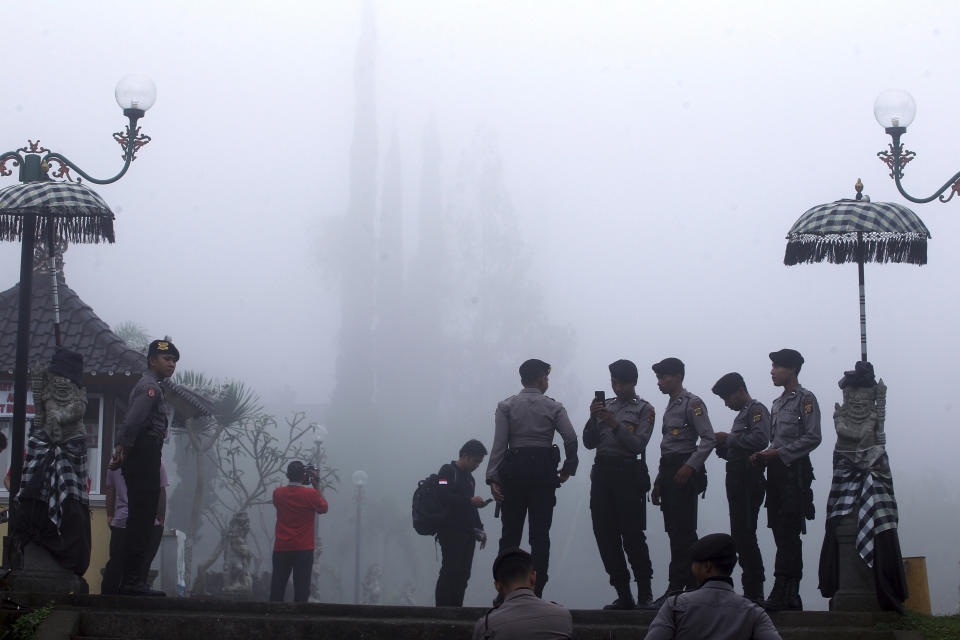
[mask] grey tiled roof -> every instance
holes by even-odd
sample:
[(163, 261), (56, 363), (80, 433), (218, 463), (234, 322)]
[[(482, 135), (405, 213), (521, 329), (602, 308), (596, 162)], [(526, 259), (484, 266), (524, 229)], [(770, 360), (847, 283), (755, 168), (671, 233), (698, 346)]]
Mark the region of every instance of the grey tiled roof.
[[(66, 283), (62, 271), (58, 275), (58, 289), (60, 302), (61, 338), (63, 346), (81, 354), (84, 360), (85, 382), (105, 376), (131, 376), (131, 385), (145, 370), (145, 356), (128, 347), (125, 341), (114, 333)], [(37, 269), (33, 272), (29, 364), (47, 364), (56, 350), (51, 276), (47, 270)], [(14, 372), (20, 285), (18, 284), (0, 294), (0, 377), (12, 377)], [(206, 398), (186, 388), (168, 381), (166, 387), (202, 414), (211, 414), (211, 404)]]

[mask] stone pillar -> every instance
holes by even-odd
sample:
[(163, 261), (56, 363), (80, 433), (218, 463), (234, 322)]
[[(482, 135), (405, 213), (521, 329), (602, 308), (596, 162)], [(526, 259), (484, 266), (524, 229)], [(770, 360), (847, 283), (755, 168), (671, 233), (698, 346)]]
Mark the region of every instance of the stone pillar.
[(857, 611), (861, 612), (880, 611), (876, 595), (875, 579), (873, 569), (864, 562), (857, 551), (856, 542), (858, 527), (856, 512), (840, 517), (835, 530), (838, 549), (838, 589), (830, 601), (829, 611)]

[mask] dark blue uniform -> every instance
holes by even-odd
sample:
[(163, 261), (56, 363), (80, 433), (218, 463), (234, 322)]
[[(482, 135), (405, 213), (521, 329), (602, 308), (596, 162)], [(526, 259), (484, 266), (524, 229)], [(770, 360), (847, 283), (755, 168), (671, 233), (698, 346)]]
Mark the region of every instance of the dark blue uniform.
[(130, 393), (125, 420), (117, 433), (117, 444), (124, 446), (124, 460), (121, 468), (127, 488), (128, 502), (128, 515), (124, 545), (124, 573), (122, 585), (127, 586), (143, 584), (139, 569), (145, 564), (148, 543), (153, 529), (160, 492), (160, 477), (161, 451), (169, 422), (170, 410), (164, 396), (164, 389), (160, 378), (153, 371), (147, 370)]

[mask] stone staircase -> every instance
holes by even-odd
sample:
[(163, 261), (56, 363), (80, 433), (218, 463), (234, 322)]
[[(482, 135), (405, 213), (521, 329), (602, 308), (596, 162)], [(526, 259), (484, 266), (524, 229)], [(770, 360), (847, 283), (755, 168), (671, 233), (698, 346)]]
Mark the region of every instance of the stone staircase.
[[(487, 611), (481, 608), (452, 608), (307, 604), (300, 605), (211, 599), (141, 598), (79, 595), (8, 594), (17, 602), (31, 606), (54, 605), (54, 613), (41, 628), (38, 640), (212, 640), (229, 639), (300, 640), (305, 638), (329, 640), (470, 640), (474, 623)], [(876, 629), (875, 624), (895, 620), (894, 614), (810, 612), (782, 612), (772, 617), (784, 640), (920, 640), (922, 636), (913, 632), (900, 632)], [(655, 612), (610, 612), (587, 610), (573, 610), (575, 637), (579, 640), (641, 640)]]

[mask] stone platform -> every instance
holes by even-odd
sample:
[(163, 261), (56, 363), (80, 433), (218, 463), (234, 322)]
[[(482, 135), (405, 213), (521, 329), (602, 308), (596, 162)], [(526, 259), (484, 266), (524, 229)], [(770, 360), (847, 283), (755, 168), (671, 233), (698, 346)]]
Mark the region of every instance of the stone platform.
[[(151, 598), (85, 595), (16, 594), (8, 592), (7, 597), (21, 604), (32, 606), (54, 604), (54, 613), (41, 628), (39, 640), (208, 640), (262, 638), (269, 640), (299, 640), (305, 638), (328, 640), (470, 640), (474, 623), (487, 610), (480, 608), (450, 608), (242, 602), (211, 599)], [(912, 633), (877, 630), (874, 624), (893, 620), (895, 614), (818, 612), (784, 612), (771, 616), (785, 640), (918, 640), (923, 637)], [(573, 610), (575, 637), (579, 640), (641, 640), (655, 612), (609, 612), (589, 610)]]

